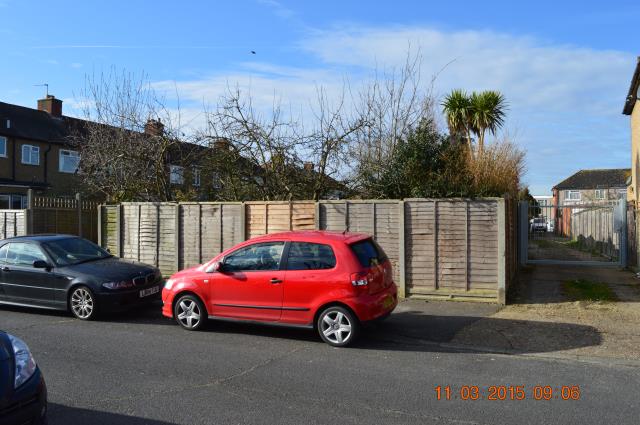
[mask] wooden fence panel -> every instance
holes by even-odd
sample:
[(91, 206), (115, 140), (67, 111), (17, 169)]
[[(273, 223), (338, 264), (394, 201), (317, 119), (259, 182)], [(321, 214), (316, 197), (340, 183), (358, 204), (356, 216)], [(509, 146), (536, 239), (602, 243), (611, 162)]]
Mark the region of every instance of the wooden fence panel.
[(347, 212), (347, 204), (344, 202), (321, 202), (319, 206), (320, 215), (319, 226), (321, 230), (343, 231), (347, 228), (348, 224), (346, 220), (348, 219)]
[(438, 288), (445, 288), (466, 290), (467, 284), (467, 273), (466, 269), (467, 265), (467, 220), (466, 215), (465, 202), (447, 201), (440, 201), (438, 207), (436, 217), (438, 224), (437, 242), (438, 246)]
[(397, 202), (390, 203), (386, 202), (383, 203), (373, 203), (372, 206), (375, 218), (373, 231), (371, 234), (375, 236), (376, 242), (382, 247), (392, 263), (394, 282), (400, 282), (400, 236), (398, 231), (400, 224), (400, 204)]
[(27, 234), (27, 210), (0, 210), (0, 240), (3, 239), (18, 236), (22, 236)]
[(497, 217), (498, 203), (494, 201), (476, 201), (469, 204), (469, 240), (468, 247), (469, 275), (469, 289), (496, 289), (496, 284), (498, 280), (498, 228)]
[(407, 289), (408, 293), (428, 293), (438, 289), (437, 258), (436, 234), (437, 230), (436, 211), (438, 207), (438, 200), (422, 201), (405, 201), (405, 231), (406, 275)]

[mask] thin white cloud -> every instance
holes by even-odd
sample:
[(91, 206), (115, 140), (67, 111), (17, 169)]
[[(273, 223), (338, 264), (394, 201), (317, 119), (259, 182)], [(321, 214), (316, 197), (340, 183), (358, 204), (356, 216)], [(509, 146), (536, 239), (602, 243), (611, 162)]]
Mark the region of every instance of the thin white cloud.
[(258, 0), (258, 3), (266, 6), (272, 9), (276, 15), (282, 18), (287, 19), (293, 17), (295, 14), (293, 10), (283, 5), (282, 3), (275, 0)]

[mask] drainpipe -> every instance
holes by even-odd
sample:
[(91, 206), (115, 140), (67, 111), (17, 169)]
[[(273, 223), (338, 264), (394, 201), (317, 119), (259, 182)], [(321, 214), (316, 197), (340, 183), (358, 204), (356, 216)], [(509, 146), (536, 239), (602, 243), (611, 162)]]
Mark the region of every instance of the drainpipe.
[(44, 180), (45, 186), (48, 182), (48, 177), (47, 179), (48, 173), (48, 154), (51, 150), (51, 144), (49, 144), (47, 149), (44, 153)]
[(16, 146), (17, 142), (15, 138), (13, 138), (12, 149), (12, 181), (16, 182), (15, 181), (16, 177)]

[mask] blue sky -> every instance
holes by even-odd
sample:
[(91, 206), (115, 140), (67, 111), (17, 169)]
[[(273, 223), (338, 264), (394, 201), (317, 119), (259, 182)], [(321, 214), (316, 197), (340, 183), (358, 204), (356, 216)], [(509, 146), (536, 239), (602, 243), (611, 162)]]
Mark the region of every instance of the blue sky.
[(269, 104), (273, 96), (298, 101), (313, 97), (317, 86), (322, 84), (330, 94), (339, 90), (345, 78), (354, 84), (365, 81), (376, 68), (390, 69), (403, 63), (408, 45), (421, 51), (423, 75), (432, 75), (453, 60), (436, 81), (437, 96), (458, 87), (470, 90), (501, 89), (511, 104), (506, 130), (527, 152), (527, 173), (524, 180), (537, 193), (548, 193), (552, 185), (581, 168), (629, 167), (630, 157), (629, 121), (620, 113), (640, 48), (637, 43), (640, 2), (564, 1), (506, 2), (343, 1), (297, 2), (280, 0), (192, 1), (59, 1), (0, 0), (0, 46), (4, 55), (0, 71), (0, 101), (33, 107), (44, 89), (33, 85), (48, 82), (51, 93), (65, 100), (65, 113), (72, 113), (86, 74), (116, 67), (137, 73), (145, 72), (158, 89), (172, 99), (177, 91), (186, 122), (197, 124), (203, 104), (213, 106), (226, 86), (233, 83), (249, 89), (257, 100)]

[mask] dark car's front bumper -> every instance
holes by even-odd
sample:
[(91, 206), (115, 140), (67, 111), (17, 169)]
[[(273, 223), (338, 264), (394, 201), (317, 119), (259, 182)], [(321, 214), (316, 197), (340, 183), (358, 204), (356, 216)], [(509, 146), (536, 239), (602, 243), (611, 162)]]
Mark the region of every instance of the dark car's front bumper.
[[(163, 282), (158, 282), (142, 287), (138, 287), (128, 290), (115, 290), (111, 291), (105, 290), (97, 295), (97, 302), (101, 311), (112, 312), (116, 312), (126, 310), (138, 306), (145, 305), (160, 301), (163, 286)], [(145, 296), (141, 296), (141, 292), (152, 288), (157, 288), (157, 292)]]
[(12, 396), (5, 400), (0, 400), (0, 424), (7, 425), (40, 424), (46, 414), (47, 406), (47, 391), (45, 381), (43, 376), (38, 368), (32, 377), (20, 387), (13, 392)]

